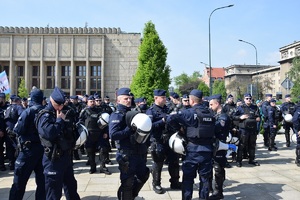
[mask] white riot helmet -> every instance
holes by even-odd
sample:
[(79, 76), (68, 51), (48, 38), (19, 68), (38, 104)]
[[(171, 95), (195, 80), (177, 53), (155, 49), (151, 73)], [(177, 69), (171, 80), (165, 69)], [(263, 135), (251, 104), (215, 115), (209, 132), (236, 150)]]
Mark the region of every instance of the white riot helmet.
[(292, 122), (293, 116), (291, 114), (287, 114), (284, 116), (284, 120), (287, 122)]
[(298, 134), (294, 133), (291, 135), (291, 139), (294, 144), (297, 144), (297, 135)]
[(169, 145), (171, 149), (175, 152), (179, 154), (185, 155), (186, 153), (185, 149), (186, 143), (185, 139), (176, 132), (177, 133), (175, 133), (170, 137), (169, 141)]
[(110, 115), (107, 113), (102, 113), (99, 117), (99, 118), (97, 122), (98, 125), (100, 129), (104, 129), (108, 124)]
[(79, 136), (77, 140), (74, 148), (77, 149), (84, 144), (86, 140), (88, 135), (88, 131), (86, 127), (83, 125), (79, 123), (77, 125), (77, 131)]
[(137, 143), (142, 143), (146, 142), (147, 138), (149, 137), (152, 126), (152, 122), (149, 116), (144, 113), (137, 113), (132, 119), (130, 124), (133, 129), (136, 130), (134, 136), (135, 139)]
[(227, 135), (226, 142), (229, 143), (232, 139), (232, 135), (229, 131), (228, 137)]

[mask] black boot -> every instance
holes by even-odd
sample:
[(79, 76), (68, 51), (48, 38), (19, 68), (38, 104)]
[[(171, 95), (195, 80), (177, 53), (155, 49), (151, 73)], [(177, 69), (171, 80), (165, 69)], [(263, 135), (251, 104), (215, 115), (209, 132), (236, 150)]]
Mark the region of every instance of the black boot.
[(74, 160), (80, 160), (79, 153), (78, 154), (78, 149), (74, 150), (73, 151)]
[(269, 140), (269, 146), (268, 150), (271, 151), (277, 151), (277, 147), (276, 149), (274, 145), (274, 140), (275, 139), (271, 138)]
[(153, 184), (153, 189), (155, 192), (155, 193), (159, 194), (163, 194), (164, 192), (164, 190), (161, 186), (161, 170), (157, 169), (153, 169), (152, 172), (153, 179), (152, 186)]
[(290, 147), (290, 133), (289, 132), (285, 132), (286, 144), (287, 147)]
[(299, 168), (300, 166), (300, 148), (297, 148), (296, 151), (296, 158), (295, 162)]

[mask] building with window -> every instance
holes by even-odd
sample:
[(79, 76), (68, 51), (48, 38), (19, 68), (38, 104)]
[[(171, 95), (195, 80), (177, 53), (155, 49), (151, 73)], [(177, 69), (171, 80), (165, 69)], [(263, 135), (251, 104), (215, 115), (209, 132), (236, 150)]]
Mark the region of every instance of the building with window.
[(138, 51), (141, 41), (141, 33), (128, 33), (124, 32), (119, 28), (92, 28), (86, 27), (82, 28), (52, 27), (0, 27), (0, 71), (5, 70), (9, 78), (11, 93), (17, 93), (18, 85), (23, 77), (25, 80), (25, 85), (29, 92), (34, 85), (44, 91), (45, 95), (49, 96), (55, 86), (62, 88), (68, 95), (83, 94), (91, 94), (98, 92), (102, 97), (108, 95), (111, 99), (115, 99), (115, 89), (122, 87), (129, 87), (138, 65)]
[(209, 67), (205, 67), (203, 75), (202, 80), (208, 87), (210, 86), (209, 83), (211, 81), (213, 86), (214, 81), (217, 80), (224, 80), (225, 72), (224, 68), (212, 68), (211, 71), (211, 77), (210, 74), (210, 69)]

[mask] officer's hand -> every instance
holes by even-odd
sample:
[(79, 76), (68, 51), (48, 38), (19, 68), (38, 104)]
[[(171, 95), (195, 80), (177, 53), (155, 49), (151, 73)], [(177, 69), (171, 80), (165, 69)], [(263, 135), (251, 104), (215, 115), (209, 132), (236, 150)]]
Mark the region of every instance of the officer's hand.
[(257, 117), (256, 120), (258, 123), (260, 121), (260, 117)]
[(228, 144), (228, 149), (234, 151), (236, 151), (236, 145), (232, 144)]
[(300, 137), (300, 131), (298, 131), (298, 137)]
[(274, 125), (273, 124), (273, 128), (276, 128), (278, 126)]
[(65, 114), (58, 110), (56, 111), (57, 117), (57, 118), (61, 118), (61, 119), (65, 120)]
[(243, 114), (245, 115), (241, 115), (240, 118), (241, 120), (246, 119), (249, 117), (247, 114)]

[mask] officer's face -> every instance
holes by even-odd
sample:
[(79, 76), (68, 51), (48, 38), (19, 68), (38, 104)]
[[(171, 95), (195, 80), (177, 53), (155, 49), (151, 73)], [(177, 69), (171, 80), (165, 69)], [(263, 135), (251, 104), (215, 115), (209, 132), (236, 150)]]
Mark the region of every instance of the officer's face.
[(209, 105), (210, 109), (214, 111), (215, 113), (217, 110), (219, 105), (217, 101), (213, 99), (211, 101), (210, 99)]
[(94, 107), (95, 105), (95, 100), (88, 100), (87, 104), (89, 108), (90, 107)]
[(250, 105), (252, 102), (252, 98), (250, 97), (246, 97), (245, 96), (244, 101), (247, 105)]
[(163, 106), (166, 104), (166, 96), (156, 96), (154, 97), (155, 101), (155, 104), (162, 107)]
[(130, 96), (125, 95), (122, 95), (118, 96), (118, 103), (123, 105), (127, 107), (131, 107), (131, 103), (132, 97)]
[(285, 102), (290, 102), (292, 100), (290, 99), (292, 98), (288, 97), (284, 99), (287, 101)]
[(270, 102), (270, 104), (273, 108), (274, 107), (276, 106), (276, 102)]
[(185, 98), (183, 99), (182, 100), (182, 104), (185, 105), (189, 105), (189, 99)]
[(96, 106), (100, 106), (101, 103), (101, 99), (97, 99), (95, 100)]
[(51, 96), (50, 99), (52, 105), (55, 110), (60, 111), (63, 109), (64, 105), (65, 104), (59, 104), (55, 102), (52, 98)]

